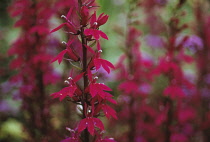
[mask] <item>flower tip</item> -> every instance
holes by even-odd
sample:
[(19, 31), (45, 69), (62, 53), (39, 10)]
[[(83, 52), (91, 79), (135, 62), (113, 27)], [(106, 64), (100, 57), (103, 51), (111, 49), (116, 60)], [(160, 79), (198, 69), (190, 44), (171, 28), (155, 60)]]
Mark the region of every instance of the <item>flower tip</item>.
[(72, 77), (68, 77), (69, 80), (72, 80)]
[(68, 44), (64, 41), (61, 42), (61, 43), (66, 45)]
[(65, 15), (61, 15), (61, 18), (66, 18), (66, 16)]
[(98, 79), (97, 75), (95, 78), (94, 76), (94, 79)]
[(67, 80), (66, 80), (63, 82), (69, 84), (71, 83)]

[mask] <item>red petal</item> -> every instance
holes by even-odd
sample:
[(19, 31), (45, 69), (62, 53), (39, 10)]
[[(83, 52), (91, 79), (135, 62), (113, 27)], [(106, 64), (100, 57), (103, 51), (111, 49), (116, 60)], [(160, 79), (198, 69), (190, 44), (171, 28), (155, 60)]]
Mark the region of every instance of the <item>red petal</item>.
[(86, 36), (91, 35), (92, 35), (92, 29), (85, 29), (84, 33)]
[(51, 63), (55, 62), (57, 59), (59, 64), (60, 64), (62, 60), (64, 55), (67, 51), (66, 49), (62, 51), (53, 59), (52, 59)]
[(92, 30), (92, 36), (97, 40), (99, 40), (100, 36), (100, 34), (99, 30), (93, 29)]
[(88, 127), (87, 125), (89, 133), (92, 135), (94, 135), (94, 124), (93, 119), (95, 118), (86, 118), (88, 122)]
[(76, 86), (69, 86), (71, 87), (66, 87), (61, 90), (58, 92), (52, 94), (50, 95), (54, 98), (59, 98), (60, 101), (62, 101), (67, 95), (71, 97), (73, 96), (75, 91), (77, 88)]
[(103, 59), (103, 63), (104, 63), (110, 67), (114, 69), (115, 68), (113, 64), (112, 63), (108, 61)]
[(67, 46), (70, 46), (74, 41), (74, 39), (71, 40), (70, 38), (67, 43)]
[(59, 98), (59, 101), (62, 101), (67, 95), (68, 94), (63, 94), (59, 92), (57, 92), (50, 95), (50, 96), (54, 98), (52, 99)]
[(88, 74), (88, 78), (91, 82), (92, 80), (92, 74), (90, 69), (89, 66), (87, 72), (88, 72), (87, 76)]
[(78, 127), (78, 132), (82, 132), (88, 125), (87, 118), (83, 119), (82, 119), (79, 124)]
[(75, 83), (76, 82), (79, 81), (81, 79), (85, 72), (82, 72), (82, 73), (78, 75), (73, 79)]
[(105, 115), (109, 120), (110, 116), (111, 116), (116, 119), (117, 119), (116, 113), (114, 109), (113, 110), (110, 106), (106, 105), (104, 105), (103, 104), (102, 109), (104, 112)]
[(101, 46), (99, 40), (97, 43), (97, 49), (100, 50), (101, 50)]
[(99, 21), (103, 18), (104, 14), (105, 13), (101, 13), (99, 16), (97, 21)]
[(100, 83), (99, 85), (99, 83), (97, 84), (98, 88), (99, 88), (103, 90), (110, 91), (112, 91), (112, 89), (105, 85)]
[(95, 53), (93, 49), (91, 47), (84, 44), (83, 44), (90, 52), (94, 54)]
[(99, 25), (102, 25), (106, 23), (108, 19), (109, 16), (108, 15), (104, 15), (104, 13), (102, 13), (99, 17), (97, 22), (98, 22)]
[(101, 62), (100, 59), (94, 59), (94, 64), (96, 68), (97, 71), (101, 66)]
[[(103, 38), (107, 40), (108, 40), (108, 36), (103, 32), (99, 30), (98, 29), (98, 34)], [(96, 40), (97, 40), (97, 39), (96, 38)]]
[(50, 32), (51, 33), (52, 33), (59, 30), (60, 29), (65, 25), (67, 24), (65, 23), (63, 23), (57, 27)]
[(106, 70), (108, 74), (110, 73), (110, 69), (103, 61), (102, 63), (102, 67)]
[(96, 23), (96, 13), (95, 11), (93, 15), (92, 13), (92, 16), (90, 20), (91, 28), (94, 24), (95, 21)]
[(74, 61), (79, 61), (79, 58), (73, 51), (69, 46), (67, 49), (67, 52), (69, 56), (69, 58), (73, 60)]
[(71, 7), (68, 12), (67, 16), (65, 17), (70, 18), (71, 12), (72, 14), (73, 7)]
[(101, 120), (97, 118), (94, 118), (93, 117), (95, 126), (102, 130), (104, 130), (104, 126)]
[(96, 89), (95, 84), (90, 84), (90, 93), (92, 97), (95, 97), (97, 94), (97, 87)]
[(107, 98), (105, 99), (111, 103), (116, 104), (117, 104), (116, 100), (115, 100), (111, 98)]
[(110, 73), (110, 71), (109, 67), (114, 68), (114, 65), (110, 62), (106, 60), (102, 59), (101, 58), (102, 65), (105, 70), (109, 73)]

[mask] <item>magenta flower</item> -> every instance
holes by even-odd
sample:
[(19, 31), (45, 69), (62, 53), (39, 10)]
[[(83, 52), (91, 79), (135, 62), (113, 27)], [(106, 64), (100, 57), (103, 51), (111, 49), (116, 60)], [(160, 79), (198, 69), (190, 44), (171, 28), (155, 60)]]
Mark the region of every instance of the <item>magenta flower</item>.
[(88, 117), (86, 118), (81, 120), (78, 126), (78, 132), (82, 132), (85, 128), (87, 128), (90, 134), (93, 135), (94, 135), (95, 131), (94, 133), (95, 127), (97, 127), (102, 130), (104, 130), (104, 126), (101, 120), (97, 118), (92, 117)]
[(92, 36), (89, 38), (93, 38), (92, 37), (96, 40), (99, 40), (100, 38), (101, 37), (108, 40), (108, 36), (103, 32), (101, 30), (93, 29), (86, 29), (84, 32), (85, 35), (88, 36)]
[(102, 25), (104, 25), (107, 21), (109, 16), (108, 15), (104, 15), (104, 13), (100, 14), (98, 18), (96, 17), (96, 13), (95, 11), (90, 20), (90, 28), (97, 29)]
[[(103, 112), (107, 118), (113, 117), (117, 120), (116, 111), (109, 106), (105, 104), (109, 102), (116, 105), (116, 101), (112, 99), (113, 96), (106, 91), (112, 91), (112, 89), (105, 85), (101, 83), (97, 83), (98, 78), (94, 72), (93, 74), (93, 70), (98, 71), (101, 66), (109, 73), (114, 66), (112, 63), (100, 57), (100, 54), (102, 50), (100, 44), (99, 40), (101, 37), (108, 40), (108, 37), (103, 31), (99, 30), (99, 27), (107, 22), (109, 16), (102, 14), (97, 18), (95, 12), (91, 15), (90, 15), (92, 7), (93, 9), (95, 0), (77, 1), (75, 0), (72, 4), (67, 16), (61, 16), (67, 21), (51, 31), (51, 33), (56, 31), (60, 29), (65, 26), (66, 27), (66, 31), (69, 35), (69, 40), (66, 44), (66, 49), (60, 52), (51, 62), (58, 61), (59, 65), (63, 59), (68, 60), (75, 68), (77, 73), (80, 72), (74, 79), (70, 78), (64, 82), (70, 85), (51, 95), (53, 98), (57, 98), (61, 101), (67, 97), (69, 97), (71, 102), (75, 103), (81, 106), (82, 119), (77, 126), (74, 131), (74, 135), (68, 138), (63, 141), (75, 141), (79, 142), (78, 137), (83, 141), (90, 141), (89, 134), (93, 136), (96, 140), (105, 141), (109, 141), (109, 139), (103, 139), (100, 134), (104, 129), (102, 121), (98, 118), (101, 114)], [(74, 65), (72, 62), (78, 62), (80, 63)], [(79, 47), (83, 48), (79, 52), (78, 47)], [(96, 43), (96, 47), (94, 48), (94, 43)]]

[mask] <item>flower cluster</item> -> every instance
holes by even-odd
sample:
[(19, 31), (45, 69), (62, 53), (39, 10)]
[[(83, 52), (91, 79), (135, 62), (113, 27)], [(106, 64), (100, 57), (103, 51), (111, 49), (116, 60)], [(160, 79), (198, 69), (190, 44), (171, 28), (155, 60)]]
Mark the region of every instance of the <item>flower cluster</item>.
[(48, 37), (49, 31), (49, 19), (53, 13), (51, 8), (49, 7), (50, 5), (49, 1), (41, 1), (37, 0), (33, 1), (29, 0), (18, 0), (14, 1), (8, 9), (12, 17), (18, 17), (18, 21), (15, 23), (15, 27), (19, 27), (21, 30), (19, 37), (12, 45), (8, 52), (9, 56), (15, 56), (15, 57), (10, 64), (10, 69), (18, 71), (10, 80), (11, 82), (15, 82), (17, 86), (18, 90), (17, 97), (21, 98), (22, 102), (22, 106), (24, 122), (23, 124), (26, 131), (28, 135), (27, 141), (33, 142), (36, 141), (52, 141), (56, 136), (55, 131), (53, 132), (53, 127), (50, 121), (50, 107), (49, 96), (46, 92), (46, 87), (51, 84), (56, 82), (59, 76), (55, 72), (49, 64), (49, 60), (53, 57), (52, 56), (47, 47), (50, 46)]
[[(201, 44), (198, 44), (194, 45), (194, 52), (196, 59), (196, 63), (198, 71), (198, 76), (196, 84), (197, 89), (197, 93), (196, 104), (195, 109), (199, 112), (200, 118), (197, 125), (200, 126), (198, 130), (197, 131), (202, 133), (202, 137), (205, 142), (210, 141), (210, 136), (209, 138), (210, 132), (210, 110), (209, 106), (210, 102), (209, 94), (210, 90), (210, 83), (209, 79), (210, 75), (210, 67), (209, 69), (210, 63), (210, 57), (209, 59), (210, 51), (210, 44), (209, 40), (210, 36), (210, 29), (208, 25), (210, 24), (210, 16), (206, 8), (202, 9), (202, 7), (207, 4), (204, 2), (199, 2), (197, 1), (194, 8), (197, 25), (196, 32), (199, 37), (202, 44), (201, 46), (197, 46)], [(193, 41), (199, 41), (197, 40), (193, 39), (195, 40)], [(189, 47), (191, 49), (192, 47), (193, 46)]]
[[(152, 71), (154, 67), (154, 61), (144, 56), (140, 48), (141, 43), (140, 43), (139, 39), (141, 36), (141, 31), (137, 28), (137, 24), (135, 24), (140, 22), (138, 21), (133, 21), (134, 15), (138, 17), (137, 14), (134, 14), (138, 8), (135, 1), (129, 3), (129, 12), (126, 20), (127, 25), (126, 26), (127, 30), (125, 34), (126, 35), (125, 46), (123, 49), (124, 53), (120, 58), (116, 66), (117, 71), (117, 78), (120, 82), (118, 89), (120, 93), (118, 101), (119, 117), (119, 121), (112, 121), (111, 125), (118, 125), (123, 126), (128, 128), (119, 133), (115, 132), (117, 136), (118, 134), (117, 140), (122, 142), (126, 142), (130, 141), (131, 142), (146, 141), (147, 135), (150, 135), (150, 141), (154, 138), (151, 134), (155, 132), (157, 137), (158, 133), (155, 131), (159, 128), (155, 127), (151, 120), (144, 120), (147, 116), (147, 111), (153, 111), (149, 113), (156, 112), (153, 108), (147, 105), (148, 95), (152, 92), (152, 87), (151, 83), (153, 80), (153, 76), (154, 76)], [(153, 128), (153, 132), (152, 130), (148, 128)]]
[[(127, 36), (124, 50), (125, 54), (120, 58), (116, 67), (119, 69), (118, 78), (121, 82), (118, 88), (120, 90), (119, 101), (119, 121), (123, 123), (121, 124), (128, 129), (121, 131), (121, 134), (116, 133), (118, 140), (124, 142), (131, 141), (136, 142), (140, 141), (145, 142), (149, 141), (166, 142), (176, 142), (180, 141), (187, 142), (191, 140), (191, 136), (195, 134), (196, 132), (194, 125), (197, 119), (196, 115), (197, 115), (196, 109), (192, 106), (192, 98), (196, 97), (196, 93), (195, 84), (193, 84), (185, 73), (182, 67), (183, 64), (190, 64), (194, 61), (192, 57), (187, 54), (185, 46), (190, 37), (186, 36), (180, 36), (181, 32), (187, 27), (185, 24), (180, 24), (179, 19), (183, 15), (179, 13), (179, 9), (184, 3), (178, 3), (173, 9), (174, 15), (170, 18), (168, 27), (164, 27), (163, 21), (157, 20), (158, 17), (156, 13), (156, 9), (159, 5), (155, 0), (149, 0), (140, 4), (146, 12), (146, 18), (145, 22), (151, 31), (149, 31), (151, 40), (150, 39), (148, 45), (152, 47), (161, 47), (158, 49), (164, 52), (155, 61), (153, 57), (144, 58), (145, 52), (144, 53), (139, 49), (140, 43), (138, 37), (141, 35), (136, 27), (138, 22), (133, 21), (133, 17), (128, 16), (127, 28), (128, 30), (126, 34)], [(130, 3), (131, 11), (129, 11), (128, 15), (134, 15), (138, 17), (134, 10), (140, 7), (133, 7), (133, 3)], [(165, 29), (169, 30), (165, 38), (159, 36)]]
[[(65, 29), (69, 36), (68, 42), (63, 42), (67, 47), (62, 51), (54, 58), (53, 57), (52, 62), (58, 61), (59, 65), (63, 59), (68, 61), (77, 69), (75, 72), (71, 71), (71, 74), (66, 82), (68, 86), (57, 92), (50, 95), (54, 98), (59, 98), (60, 102), (61, 101), (66, 98), (68, 98), (74, 103), (81, 107), (81, 115), (82, 119), (74, 130), (70, 129), (71, 137), (64, 140), (65, 141), (72, 141), (77, 142), (82, 141), (87, 142), (91, 141), (98, 142), (109, 142), (114, 141), (113, 139), (103, 138), (102, 134), (104, 130), (104, 126), (102, 122), (98, 117), (101, 115), (101, 111), (103, 111), (104, 115), (108, 118), (112, 117), (117, 119), (115, 110), (110, 107), (107, 103), (108, 102), (116, 104), (116, 101), (112, 99), (112, 95), (106, 91), (112, 91), (112, 89), (102, 83), (97, 83), (98, 78), (97, 76), (97, 72), (100, 68), (104, 69), (108, 74), (110, 71), (114, 67), (112, 63), (106, 60), (101, 58), (102, 49), (99, 40), (103, 38), (108, 40), (108, 37), (103, 31), (99, 30), (99, 27), (105, 24), (108, 19), (108, 15), (101, 14), (97, 17), (95, 10), (91, 15), (91, 9), (95, 9), (95, 0), (87, 0), (83, 1), (79, 0), (78, 1), (74, 0), (76, 1), (71, 1), (71, 5), (68, 13), (66, 16), (62, 15), (61, 17), (67, 21), (51, 31), (51, 33), (57, 31), (63, 27), (67, 28)], [(96, 48), (93, 46), (96, 45)]]

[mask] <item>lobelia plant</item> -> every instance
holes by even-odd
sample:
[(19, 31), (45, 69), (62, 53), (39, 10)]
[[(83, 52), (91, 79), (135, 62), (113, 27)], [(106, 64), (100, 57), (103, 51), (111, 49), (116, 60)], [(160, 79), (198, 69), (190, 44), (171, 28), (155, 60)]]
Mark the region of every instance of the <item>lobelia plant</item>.
[[(159, 135), (158, 129), (153, 123), (152, 119), (147, 121), (147, 113), (152, 114), (156, 111), (147, 103), (149, 99), (148, 96), (152, 90), (151, 82), (153, 81), (153, 76), (152, 71), (154, 67), (153, 60), (148, 59), (144, 57), (141, 48), (141, 43), (138, 38), (141, 37), (141, 32), (138, 28), (140, 21), (135, 17), (138, 17), (139, 8), (137, 3), (140, 1), (136, 0), (133, 0), (128, 2), (128, 7), (129, 7), (126, 19), (126, 23), (125, 42), (125, 47), (123, 48), (124, 54), (120, 58), (116, 66), (117, 71), (117, 78), (120, 82), (118, 89), (120, 93), (118, 101), (119, 117), (119, 121), (114, 121), (110, 124), (113, 126), (114, 125), (118, 127), (124, 127), (127, 129), (122, 129), (119, 133), (115, 132), (117, 136), (117, 140), (121, 142), (138, 142), (140, 141), (145, 142), (148, 140), (154, 140), (152, 135)], [(119, 122), (119, 126), (117, 126)]]
[[(62, 15), (61, 17), (67, 21), (51, 31), (51, 33), (56, 31), (62, 28), (62, 27), (66, 27), (66, 31), (69, 35), (68, 43), (63, 42), (67, 47), (57, 55), (52, 61), (52, 62), (56, 61), (60, 64), (64, 58), (66, 60), (74, 67), (76, 71), (71, 70), (70, 77), (65, 82), (69, 85), (61, 90), (51, 95), (53, 98), (57, 98), (61, 101), (66, 98), (67, 98), (72, 102), (80, 106), (80, 117), (82, 118), (75, 129), (66, 128), (71, 132), (71, 136), (63, 141), (64, 142), (116, 142), (111, 138), (103, 138), (104, 126), (102, 122), (98, 117), (101, 116), (101, 110), (103, 111), (104, 115), (108, 118), (112, 117), (117, 119), (116, 113), (114, 109), (107, 105), (108, 102), (116, 104), (116, 101), (112, 99), (112, 95), (106, 91), (113, 91), (109, 87), (102, 83), (97, 83), (97, 73), (93, 73), (101, 68), (102, 68), (108, 73), (110, 73), (110, 68), (114, 68), (113, 64), (106, 60), (101, 58), (101, 54), (102, 50), (101, 48), (99, 39), (102, 38), (109, 40), (107, 36), (103, 31), (99, 30), (99, 27), (105, 24), (108, 19), (108, 15), (100, 14), (98, 18), (95, 10), (93, 14), (90, 14), (92, 9), (96, 7), (94, 4), (96, 0), (74, 0), (70, 1), (71, 5), (68, 13), (66, 16)], [(96, 43), (96, 48), (93, 47)]]
[(193, 62), (193, 58), (190, 55), (186, 54), (186, 50), (184, 45), (188, 39), (188, 36), (183, 36), (180, 40), (179, 38), (182, 31), (187, 28), (187, 24), (180, 24), (179, 15), (184, 16), (177, 11), (184, 5), (184, 1), (180, 0), (173, 10), (174, 15), (170, 18), (169, 23), (169, 28), (168, 26), (169, 31), (167, 39), (165, 43), (164, 42), (165, 48), (165, 55), (159, 58), (159, 62), (156, 68), (157, 75), (163, 75), (167, 80), (167, 86), (163, 89), (162, 94), (158, 99), (160, 106), (165, 112), (162, 120), (160, 124), (162, 125), (161, 127), (165, 142), (169, 141), (174, 142), (182, 141), (184, 142), (193, 141), (192, 137), (195, 133), (195, 129), (193, 125), (196, 121), (197, 117), (196, 116), (196, 110), (192, 106), (192, 100), (195, 96), (195, 85), (191, 82), (189, 80), (186, 76), (182, 67), (183, 64), (190, 64)]
[[(196, 97), (195, 85), (187, 77), (182, 66), (184, 64), (190, 64), (193, 62), (193, 58), (187, 54), (185, 46), (186, 42), (189, 38), (188, 36), (184, 36), (180, 39), (182, 31), (186, 28), (186, 24), (180, 24), (179, 16), (185, 16), (179, 13), (179, 9), (184, 5), (184, 1), (179, 1), (173, 10), (174, 15), (170, 18), (168, 27), (160, 26), (153, 26), (163, 23), (160, 19), (156, 21), (157, 17), (155, 9), (157, 9), (157, 2), (154, 0), (148, 0), (138, 5), (146, 9), (146, 24), (149, 25), (149, 33), (153, 35), (151, 42), (158, 42), (154, 44), (152, 43), (148, 44), (156, 47), (160, 47), (158, 50), (165, 52), (158, 58), (156, 67), (153, 70), (155, 61), (147, 62), (142, 58), (142, 53), (139, 49), (139, 41), (137, 40), (140, 34), (138, 30), (130, 25), (131, 21), (128, 22), (128, 31), (126, 43), (126, 48), (124, 48), (125, 54), (119, 61), (116, 67), (119, 69), (118, 80), (123, 81), (119, 86), (120, 93), (118, 106), (122, 105), (119, 114), (119, 119), (126, 128), (121, 134), (117, 134), (120, 141), (129, 141), (136, 142), (140, 141), (145, 142), (149, 141), (162, 142), (184, 142), (195, 141), (196, 137), (192, 136), (196, 134), (196, 129), (194, 125), (199, 119), (196, 115), (196, 110), (193, 105), (198, 105), (193, 101)], [(159, 40), (153, 41), (154, 37), (157, 39), (158, 34), (166, 32), (165, 40), (158, 39)], [(163, 88), (158, 88), (162, 82), (158, 82), (160, 78), (165, 78), (166, 86), (163, 81)], [(146, 92), (141, 92), (143, 86), (145, 87)], [(154, 83), (153, 77), (158, 77)], [(127, 19), (132, 18), (130, 14)], [(127, 64), (124, 64), (123, 61), (127, 61)], [(144, 85), (147, 84), (147, 89)], [(167, 29), (169, 31), (163, 31)]]
[[(209, 40), (210, 36), (210, 30), (209, 26), (210, 22), (210, 16), (208, 12), (205, 12), (209, 10), (207, 9), (206, 9), (204, 5), (209, 5), (210, 3), (206, 1), (194, 1), (194, 12), (196, 20), (196, 27), (197, 25), (196, 31), (197, 35), (202, 39), (200, 39), (201, 44), (196, 44), (194, 49), (193, 49), (195, 54), (198, 72), (198, 76), (196, 84), (197, 88), (197, 102), (199, 106), (197, 104), (196, 108), (200, 117), (198, 125), (198, 133), (201, 133), (201, 136), (203, 140), (203, 142), (207, 142), (210, 141), (210, 111), (209, 106), (210, 100), (209, 96), (210, 88), (210, 57), (209, 59), (210, 51), (210, 44)], [(193, 41), (197, 41), (199, 40), (193, 39)]]
[(33, 142), (37, 141), (42, 142), (58, 140), (58, 137), (56, 133), (53, 129), (53, 125), (50, 120), (51, 119), (50, 110), (52, 102), (49, 101), (49, 96), (47, 93), (46, 87), (56, 82), (59, 77), (48, 63), (52, 56), (47, 47), (48, 46), (53, 46), (49, 44), (49, 40), (48, 36), (49, 32), (49, 18), (52, 16), (53, 12), (51, 8), (50, 1), (30, 0), (15, 0), (8, 9), (12, 17), (19, 17), (18, 21), (15, 23), (15, 27), (19, 27), (21, 31), (19, 38), (14, 42), (8, 52), (10, 56), (15, 56), (15, 57), (10, 64), (10, 68), (17, 71), (17, 74), (13, 76), (10, 80), (11, 82), (16, 83), (18, 90), (18, 96), (13, 96), (22, 99), (22, 114), (24, 130), (27, 136), (25, 141)]

